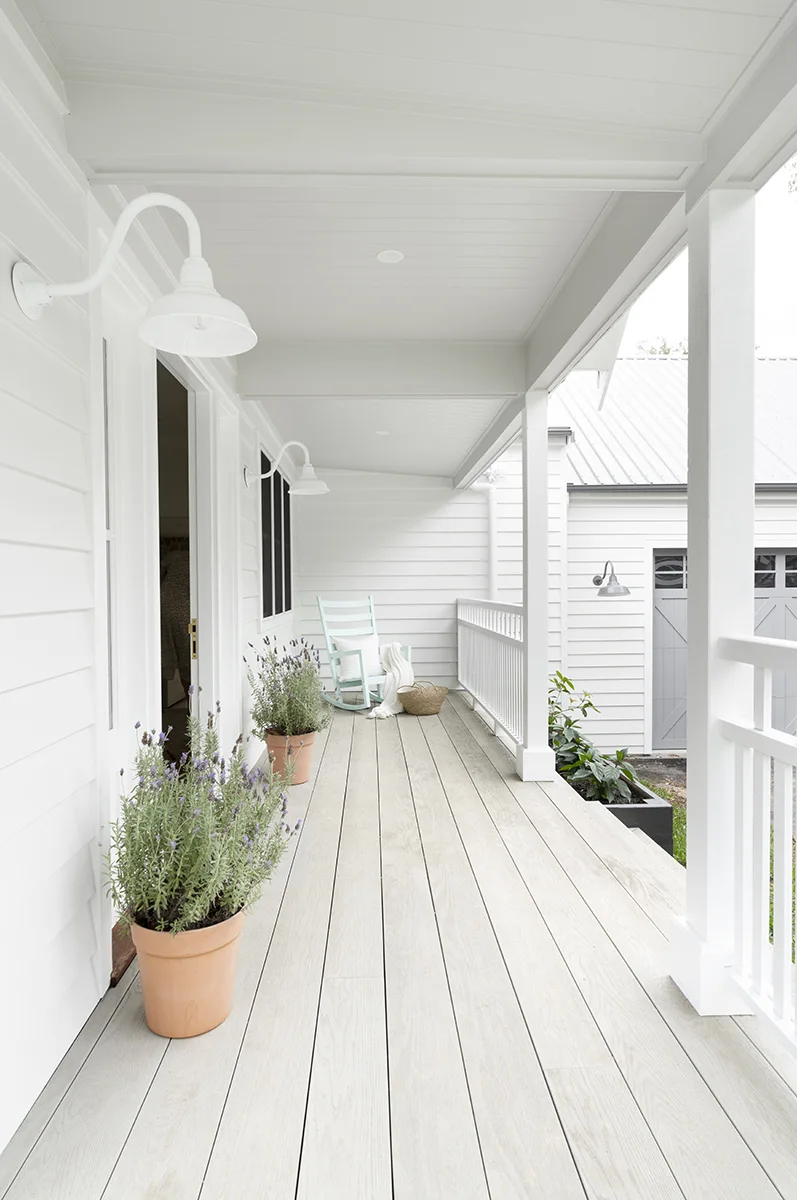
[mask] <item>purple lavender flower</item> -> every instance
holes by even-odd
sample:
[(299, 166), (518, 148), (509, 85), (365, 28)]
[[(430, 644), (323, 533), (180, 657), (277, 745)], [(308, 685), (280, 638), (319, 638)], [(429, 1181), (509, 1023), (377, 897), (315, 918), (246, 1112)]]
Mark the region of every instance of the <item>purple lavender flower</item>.
[(170, 839), (169, 843), (172, 849), (176, 849), (176, 841)]
[(134, 726), (135, 730), (136, 730), (140, 729), (141, 725), (141, 721), (137, 721)]

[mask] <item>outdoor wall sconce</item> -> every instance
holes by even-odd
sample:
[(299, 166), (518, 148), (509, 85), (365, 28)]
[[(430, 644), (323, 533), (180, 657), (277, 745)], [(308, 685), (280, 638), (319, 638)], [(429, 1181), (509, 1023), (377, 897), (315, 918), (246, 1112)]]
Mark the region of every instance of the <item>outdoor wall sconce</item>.
[(603, 574), (596, 574), (593, 578), (593, 583), (598, 589), (598, 595), (602, 597), (613, 597), (626, 596), (630, 594), (630, 589), (625, 586), (620, 584), (616, 576), (612, 561), (606, 561)]
[(28, 318), (35, 320), (58, 297), (84, 295), (99, 287), (107, 277), (134, 220), (146, 209), (158, 206), (171, 208), (182, 216), (188, 228), (189, 254), (182, 266), (179, 283), (172, 293), (161, 296), (152, 303), (139, 329), (139, 334), (144, 342), (161, 351), (192, 357), (228, 357), (248, 351), (256, 344), (257, 338), (243, 310), (215, 290), (211, 271), (201, 252), (201, 234), (197, 219), (191, 208), (176, 197), (163, 193), (147, 193), (128, 204), (119, 217), (97, 270), (83, 281), (66, 284), (49, 284), (26, 262), (16, 262), (12, 270), (12, 287), (19, 307)]
[(295, 495), (319, 495), (329, 493), (329, 488), (327, 484), (316, 476), (315, 471), (310, 461), (308, 448), (300, 441), (293, 440), (285, 443), (280, 450), (269, 472), (254, 476), (245, 465), (243, 473), (244, 484), (247, 488), (251, 486), (251, 481), (268, 479), (273, 475), (286, 450), (292, 446), (300, 447), (304, 453), (305, 461), (295, 482), (290, 483), (290, 494)]

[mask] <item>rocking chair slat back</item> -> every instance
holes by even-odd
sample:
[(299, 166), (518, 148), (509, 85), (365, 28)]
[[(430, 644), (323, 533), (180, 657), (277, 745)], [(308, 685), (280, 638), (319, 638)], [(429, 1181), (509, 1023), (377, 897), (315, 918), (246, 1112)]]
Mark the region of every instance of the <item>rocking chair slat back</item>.
[[(337, 650), (336, 637), (370, 636), (376, 634), (376, 625), (373, 598), (369, 596), (351, 600), (326, 600), (319, 596), (317, 600), (326, 648), (329, 657), (335, 693), (326, 695), (329, 702), (338, 707), (354, 711), (370, 708), (372, 688), (376, 696), (381, 696), (381, 687), (377, 681), (365, 679), (365, 671), (361, 669), (361, 677), (356, 680), (343, 680), (339, 673), (340, 656)], [(346, 701), (341, 685), (344, 681), (352, 690), (352, 684), (362, 694), (361, 702)], [(345, 656), (350, 660), (352, 655)]]

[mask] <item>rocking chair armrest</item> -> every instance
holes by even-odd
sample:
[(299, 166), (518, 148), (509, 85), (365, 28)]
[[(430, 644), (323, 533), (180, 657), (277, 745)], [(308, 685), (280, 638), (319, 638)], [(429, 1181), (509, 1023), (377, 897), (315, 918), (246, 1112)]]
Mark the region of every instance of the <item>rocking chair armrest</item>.
[(333, 679), (336, 687), (339, 681), (338, 669), (342, 658), (357, 655), (360, 665), (360, 680), (366, 683), (366, 678), (364, 657), (364, 653), (362, 649), (353, 649), (342, 652), (332, 651), (329, 652), (330, 664), (332, 669)]

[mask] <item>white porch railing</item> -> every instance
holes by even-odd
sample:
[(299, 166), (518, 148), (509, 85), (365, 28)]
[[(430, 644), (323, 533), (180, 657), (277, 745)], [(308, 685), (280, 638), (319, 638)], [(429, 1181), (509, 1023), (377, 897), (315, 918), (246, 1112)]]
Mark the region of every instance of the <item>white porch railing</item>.
[(750, 637), (720, 639), (719, 652), (725, 659), (754, 666), (753, 724), (749, 726), (725, 720), (720, 722), (721, 733), (735, 745), (734, 768), (734, 974), (752, 1009), (771, 1021), (793, 1050), (797, 1049), (795, 976), (793, 962), (795, 885), (794, 878), (795, 770), (797, 766), (797, 737), (772, 729), (772, 671), (797, 670), (797, 643), (782, 640)]
[(475, 700), (516, 743), (523, 742), (523, 606), (479, 599), (461, 598), (457, 602), (459, 681)]

